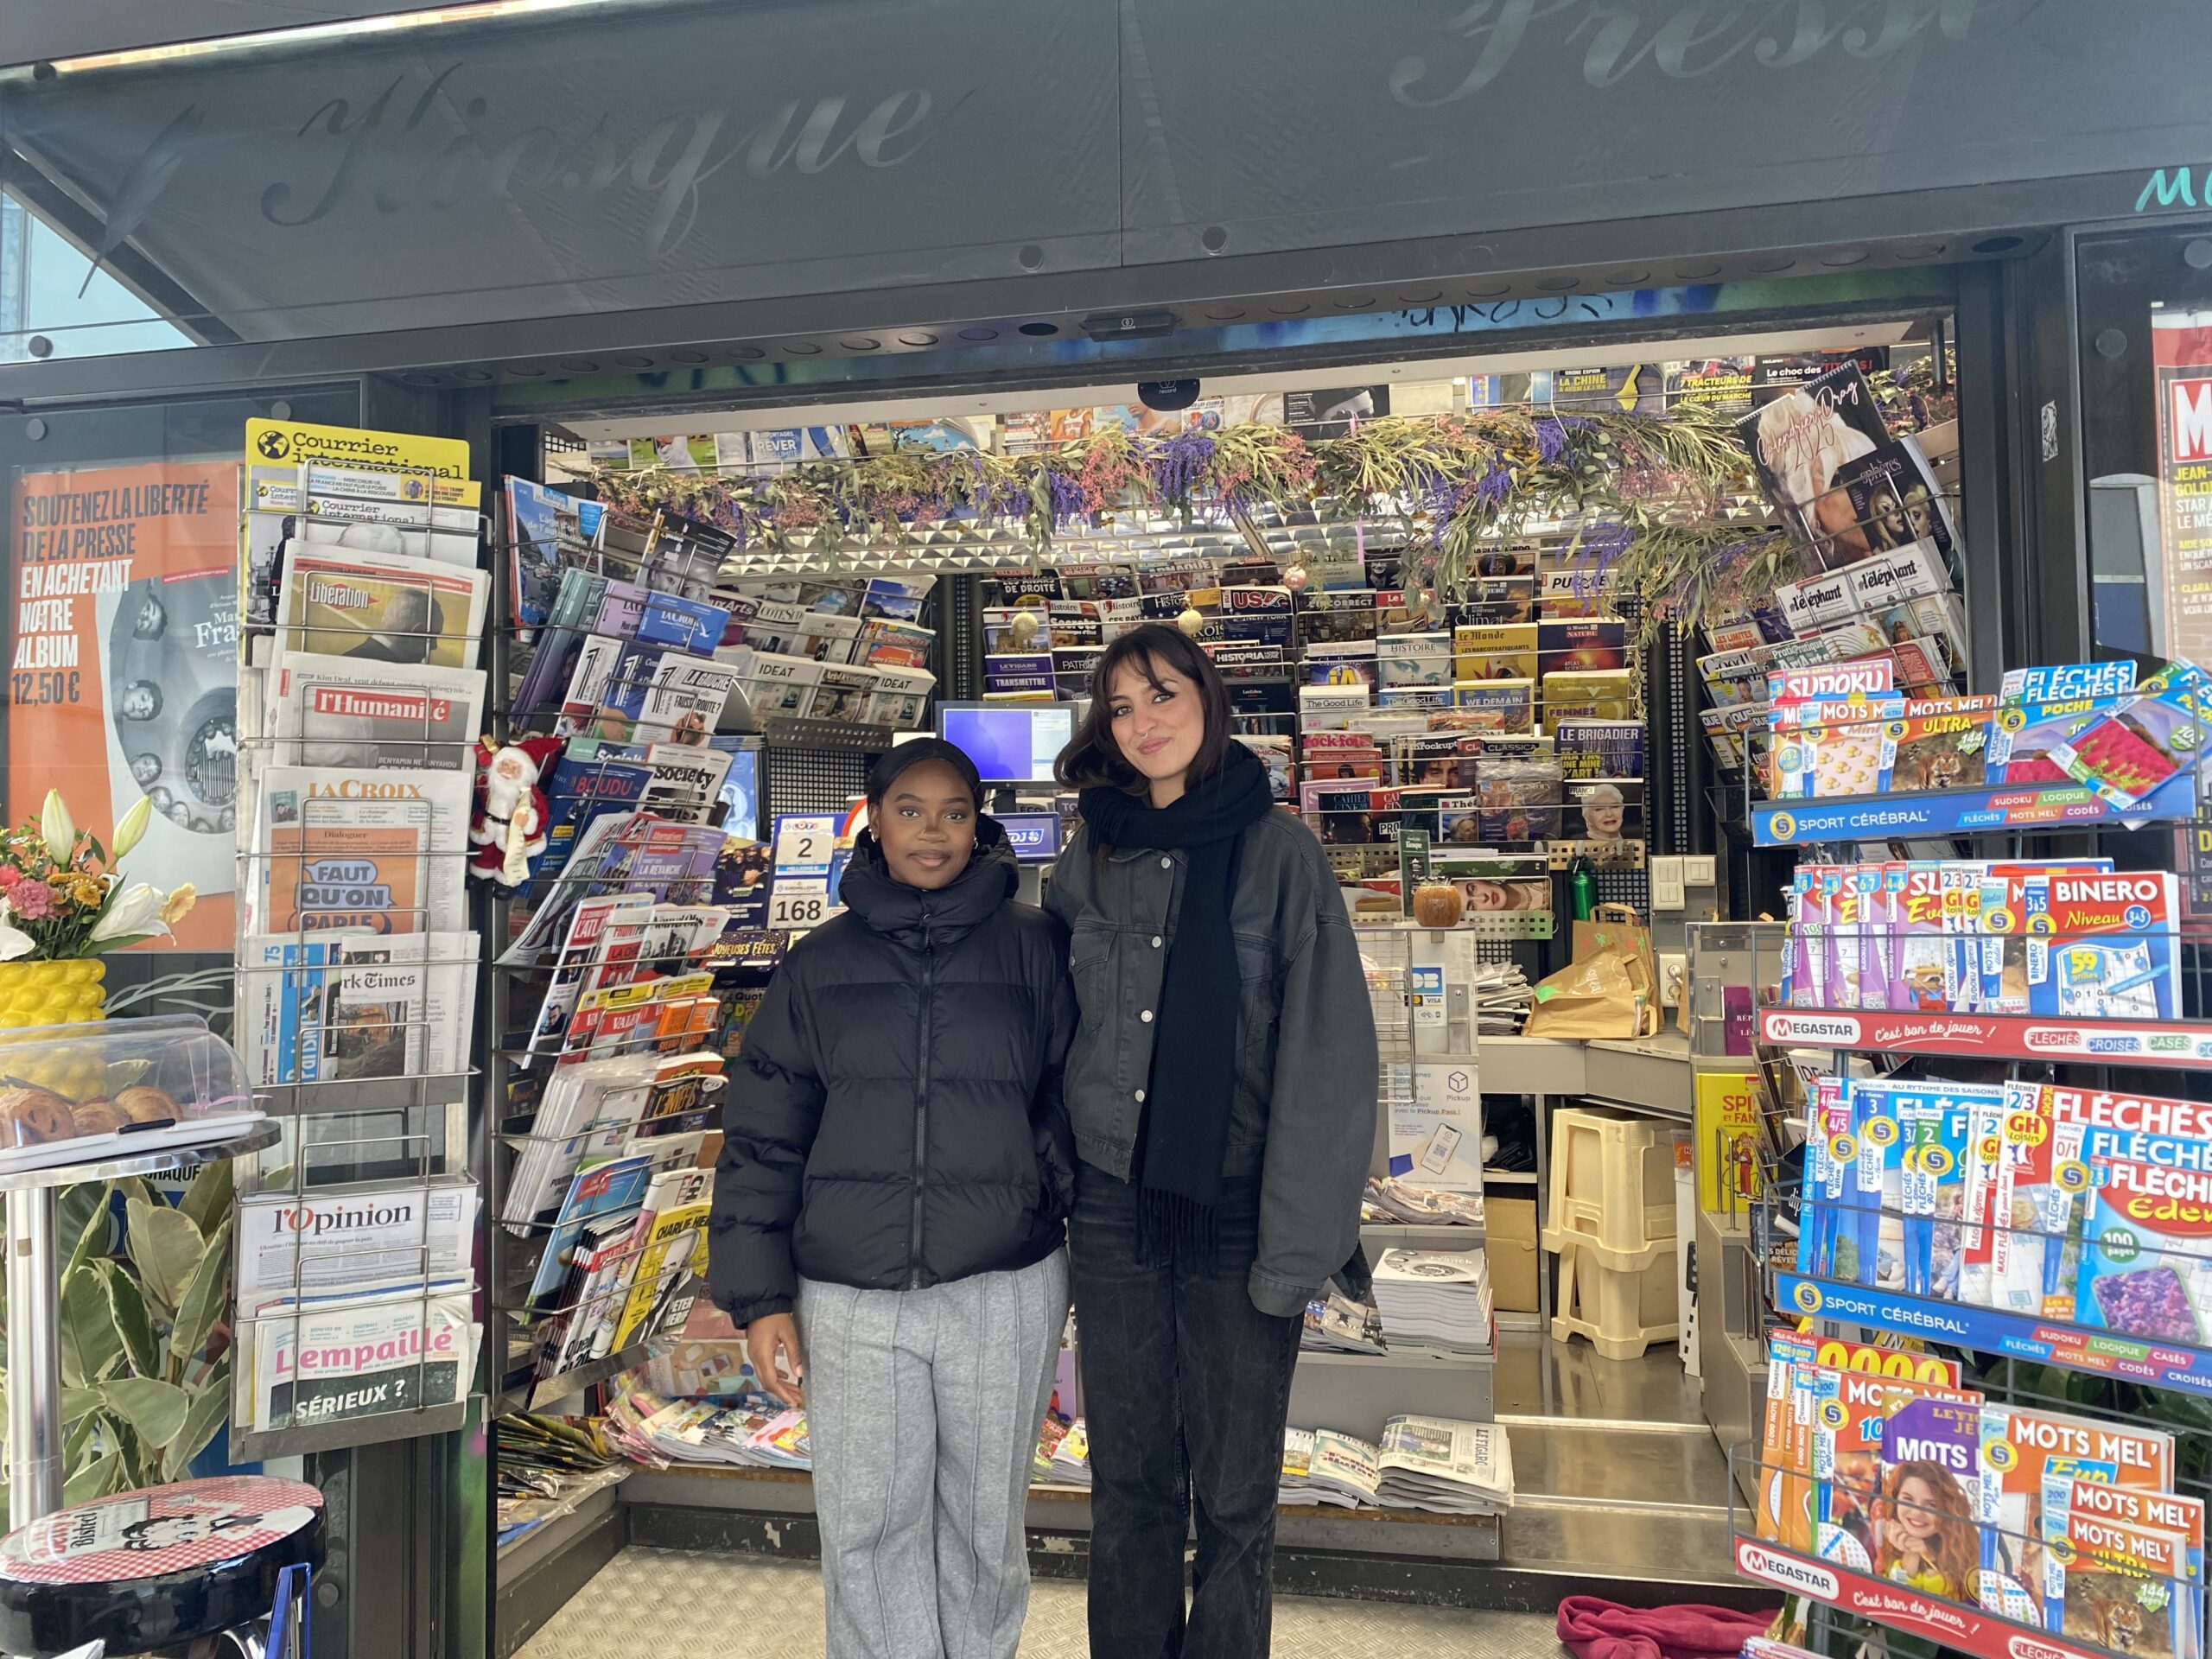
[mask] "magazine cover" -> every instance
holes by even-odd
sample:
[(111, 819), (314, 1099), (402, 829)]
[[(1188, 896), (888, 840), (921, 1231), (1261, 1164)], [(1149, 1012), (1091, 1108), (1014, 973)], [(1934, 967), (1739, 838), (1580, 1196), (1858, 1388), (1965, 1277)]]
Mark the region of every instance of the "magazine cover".
[(636, 1215), (652, 1176), (652, 1160), (641, 1154), (605, 1161), (575, 1174), (549, 1232), (526, 1300), (533, 1312), (550, 1312), (557, 1293), (575, 1262), (576, 1246), (587, 1229), (626, 1215)]
[(2075, 1320), (2084, 1326), (2139, 1338), (2202, 1345), (2212, 1339), (2212, 1173), (2154, 1163), (2108, 1158), (2091, 1160), (2092, 1192), (2083, 1230), (2084, 1243), (2075, 1298)]
[[(2186, 1583), (2202, 1584), (2204, 1536), (2204, 1504), (2202, 1497), (2108, 1484), (2094, 1474), (2055, 1472), (2047, 1475), (2042, 1491), (2042, 1512), (2048, 1516), (2080, 1515), (2135, 1531), (2165, 1535), (2178, 1541), (2183, 1568), (2175, 1575)], [(2181, 1631), (2177, 1651), (2190, 1651), (2190, 1640), (2202, 1641), (2202, 1629)], [(2194, 1618), (2201, 1617), (2195, 1597), (2186, 1597), (2179, 1611)]]
[(651, 1218), (641, 1233), (639, 1254), (629, 1294), (615, 1323), (612, 1346), (619, 1352), (659, 1326), (658, 1316), (667, 1308), (682, 1281), (692, 1274), (695, 1255), (706, 1235), (712, 1172), (696, 1169), (670, 1172), (655, 1182), (655, 1192), (646, 1204)]
[(472, 771), (476, 736), (483, 728), (484, 672), (477, 670), (448, 670), (286, 652), (268, 677), (273, 763), (353, 770), (391, 768)]
[(2162, 1430), (2094, 1421), (2044, 1408), (1990, 1402), (1981, 1408), (1980, 1466), (1976, 1513), (1982, 1528), (1980, 1604), (1990, 1611), (2031, 1624), (2041, 1624), (2042, 1580), (2032, 1557), (2032, 1545), (2042, 1537), (2045, 1484), (2056, 1477), (2076, 1478), (2153, 1493), (2171, 1491), (2175, 1472), (2173, 1436)]
[[(1956, 542), (1948, 505), (1916, 439), (1907, 436), (1886, 442), (1837, 468), (1832, 481), (1849, 502), (1855, 531), (1867, 553), (1886, 553), (1925, 543), (1947, 560)], [(1847, 538), (1838, 538), (1840, 548), (1852, 545)]]
[[(2043, 1522), (2044, 1627), (2095, 1647), (2149, 1659), (2200, 1659), (2202, 1571), (2178, 1535), (2110, 1522), (2074, 1503), (2063, 1509), (2046, 1508)], [(2070, 1489), (2076, 1497), (2084, 1482)]]
[(504, 480), (512, 612), (509, 620), (518, 626), (533, 630), (547, 621), (565, 569), (582, 563), (592, 549), (603, 505), (512, 475)]
[(488, 574), (425, 560), (309, 544), (292, 546), (285, 560), (276, 622), (281, 648), (378, 662), (421, 664), (451, 668), (475, 667), (488, 589)]
[(1789, 527), (1804, 543), (1825, 549), (1824, 563), (1834, 565), (1865, 556), (1871, 550), (1854, 524), (1856, 515), (1837, 475), (1841, 468), (1872, 454), (1891, 439), (1865, 375), (1855, 363), (1847, 363), (1775, 397), (1738, 423), (1738, 436), (1752, 459), (1759, 485)]
[[(1792, 1365), (1792, 1384), (1803, 1396), (1798, 1407), (1810, 1421), (1815, 1554), (1859, 1572), (1872, 1573), (1886, 1549), (1881, 1526), (1895, 1495), (1885, 1491), (1883, 1454), (1887, 1443), (1894, 1458), (1910, 1435), (1890, 1442), (1891, 1421), (1916, 1403), (1943, 1402), (1956, 1408), (1978, 1408), (1983, 1399), (1979, 1393), (1810, 1365)], [(1923, 1531), (1908, 1570), (1926, 1573), (1936, 1566), (1939, 1542), (1946, 1561), (1951, 1559), (1961, 1518), (1965, 1523), (1966, 1564), (1969, 1576), (1979, 1555), (1971, 1509), (1948, 1465), (1954, 1452), (1940, 1449), (1926, 1461), (1944, 1470), (1944, 1481), (1930, 1485), (1936, 1514), (1948, 1523), (1940, 1535)], [(1947, 1511), (1946, 1484), (1957, 1497), (1958, 1516)], [(1948, 1437), (1947, 1426), (1935, 1433), (1936, 1440)], [(1926, 1414), (1910, 1414), (1905, 1421), (1915, 1423)]]
[(1981, 1535), (1974, 1511), (1980, 1490), (1980, 1405), (1922, 1397), (1906, 1402), (1891, 1413), (1880, 1437), (1879, 1533), (1874, 1563), (1876, 1575), (1945, 1599), (1972, 1599), (1980, 1561)]

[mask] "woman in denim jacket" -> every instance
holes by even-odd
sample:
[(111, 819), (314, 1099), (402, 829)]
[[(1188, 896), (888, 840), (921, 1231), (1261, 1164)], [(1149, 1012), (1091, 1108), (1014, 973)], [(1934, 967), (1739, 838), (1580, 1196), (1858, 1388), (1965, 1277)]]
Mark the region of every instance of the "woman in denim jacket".
[[(1359, 1198), (1373, 1153), (1377, 1049), (1357, 943), (1324, 851), (1298, 817), (1273, 807), (1264, 765), (1233, 736), (1226, 688), (1208, 658), (1179, 631), (1147, 625), (1113, 641), (1095, 671), (1088, 715), (1057, 767), (1063, 785), (1081, 790), (1084, 824), (1056, 865), (1046, 908), (1068, 926), (1079, 1018), (1065, 1080), (1079, 1162), (1070, 1245), (1093, 1482), (1089, 1609), (1092, 1653), (1116, 1659), (1245, 1659), (1269, 1649), (1268, 1577), (1290, 1382), (1306, 1306), (1332, 1276), (1364, 1281), (1357, 1244)], [(1198, 1531), (1192, 1601), (1185, 1612), (1182, 1548), (1194, 1501)]]

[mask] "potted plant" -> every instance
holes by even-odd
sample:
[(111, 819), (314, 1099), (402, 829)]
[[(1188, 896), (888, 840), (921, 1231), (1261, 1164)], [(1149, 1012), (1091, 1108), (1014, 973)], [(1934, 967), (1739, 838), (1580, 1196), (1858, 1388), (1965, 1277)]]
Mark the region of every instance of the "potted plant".
[[(80, 1185), (62, 1195), (56, 1232), (57, 1245), (71, 1249), (60, 1275), (59, 1329), (64, 1431), (64, 1501), (72, 1505), (111, 1493), (182, 1478), (227, 1422), (231, 1382), (232, 1165), (222, 1160), (201, 1167), (175, 1206), (137, 1178)], [(123, 1216), (120, 1249), (116, 1246), (116, 1214)]]

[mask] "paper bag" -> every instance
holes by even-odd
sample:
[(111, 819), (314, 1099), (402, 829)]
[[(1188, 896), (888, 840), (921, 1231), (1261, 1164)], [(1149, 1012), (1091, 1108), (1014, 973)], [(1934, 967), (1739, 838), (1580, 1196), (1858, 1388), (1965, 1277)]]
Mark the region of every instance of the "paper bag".
[(1644, 986), (1654, 988), (1654, 1003), (1658, 980), (1655, 956), (1649, 931), (1642, 925), (1633, 907), (1621, 904), (1599, 905), (1591, 918), (1573, 923), (1572, 955), (1576, 961), (1600, 948), (1614, 945), (1639, 962)]
[(1535, 1003), (1523, 1030), (1527, 1036), (1566, 1039), (1622, 1039), (1657, 1034), (1659, 1026), (1654, 985), (1637, 956), (1617, 942), (1595, 948), (1534, 988)]

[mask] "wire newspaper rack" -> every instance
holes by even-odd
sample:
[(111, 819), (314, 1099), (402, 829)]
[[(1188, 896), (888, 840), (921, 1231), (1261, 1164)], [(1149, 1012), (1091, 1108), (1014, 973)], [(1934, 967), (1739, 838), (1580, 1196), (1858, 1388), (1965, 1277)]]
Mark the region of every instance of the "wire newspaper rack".
[[(241, 1456), (268, 1458), (444, 1432), (460, 1427), (474, 1389), (478, 1323), (472, 1269), (476, 1192), (467, 1157), (479, 935), (449, 925), (465, 915), (466, 845), (431, 845), (466, 835), (469, 775), (453, 772), (419, 775), (452, 782), (438, 805), (416, 798), (377, 803), (381, 825), (363, 830), (355, 798), (304, 798), (262, 819), (273, 844), (240, 851), (241, 930), (236, 972), (235, 1027), (255, 1096), (283, 1126), (280, 1162), (261, 1158), (238, 1191), (241, 1232), (281, 1211), (295, 1230), (289, 1248), (239, 1246), (233, 1262), (240, 1353), (233, 1375), (232, 1436)], [(453, 1225), (453, 1246), (435, 1262), (428, 1233), (435, 1211)], [(283, 768), (263, 773), (264, 802), (278, 795)], [(371, 771), (355, 781), (372, 803), (380, 775)], [(334, 1228), (342, 1243), (315, 1248)]]
[(243, 534), (240, 795), (247, 817), (238, 859), (240, 923), (233, 995), (235, 1026), (254, 1094), (282, 1126), (276, 1146), (240, 1169), (232, 1276), (238, 1315), (232, 1406), (233, 1455), (267, 1459), (458, 1430), (476, 1393), (481, 1325), (474, 1268), (479, 1207), (469, 1135), (480, 936), (469, 924), (466, 880), (474, 752), (486, 677), (475, 664), (490, 579), (478, 567), (484, 522), (474, 482), (412, 467), (376, 471), (302, 465), (290, 486), (255, 460)]

